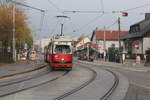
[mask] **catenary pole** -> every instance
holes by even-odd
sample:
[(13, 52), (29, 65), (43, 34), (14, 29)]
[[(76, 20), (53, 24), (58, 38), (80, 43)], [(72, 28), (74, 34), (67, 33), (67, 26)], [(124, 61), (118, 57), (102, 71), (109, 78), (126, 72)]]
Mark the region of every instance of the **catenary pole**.
[(119, 54), (121, 51), (121, 44), (120, 37), (121, 33), (119, 32), (121, 32), (120, 23), (120, 17), (118, 17), (118, 35), (119, 47)]
[(104, 54), (104, 62), (106, 58), (106, 27), (104, 25), (104, 30), (103, 37), (104, 41), (103, 39), (104, 43), (103, 44)]
[(13, 56), (12, 54), (14, 63), (16, 60), (16, 41), (15, 36), (16, 32), (15, 27), (16, 29), (16, 22), (15, 24), (16, 20), (16, 14), (15, 16), (16, 12), (16, 4), (19, 5), (30, 8), (35, 10), (42, 11), (40, 12), (45, 13), (45, 10), (40, 9), (38, 8), (32, 7), (28, 5), (23, 4), (12, 0), (9, 1), (12, 2), (13, 8), (13, 31), (12, 29), (13, 33), (12, 47), (13, 45), (12, 49), (13, 47), (12, 53), (13, 51)]
[(119, 47), (119, 62), (120, 62), (122, 58), (121, 57), (121, 43), (120, 39), (121, 33), (120, 21), (120, 17), (118, 17), (118, 35)]
[(15, 35), (16, 29), (15, 31), (16, 23), (15, 24), (16, 17), (15, 19), (16, 15), (15, 17), (16, 11), (15, 3), (13, 3), (13, 42), (12, 40), (13, 46), (13, 60), (15, 63), (16, 59), (16, 42)]

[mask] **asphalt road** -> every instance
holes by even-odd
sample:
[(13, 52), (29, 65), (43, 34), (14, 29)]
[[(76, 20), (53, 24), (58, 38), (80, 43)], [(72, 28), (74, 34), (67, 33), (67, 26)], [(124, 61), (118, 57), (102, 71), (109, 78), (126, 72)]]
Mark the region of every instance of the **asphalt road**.
[(110, 67), (104, 66), (96, 66), (99, 67), (104, 68), (108, 68), (114, 71), (116, 71), (127, 77), (129, 80), (130, 85), (128, 91), (124, 100), (150, 100), (150, 72), (141, 72), (131, 71), (119, 68)]
[(129, 79), (130, 85), (128, 92), (125, 98), (125, 100), (150, 100), (150, 72), (137, 72), (124, 70), (118, 69), (114, 69), (116, 70), (124, 75)]
[[(95, 80), (87, 86), (79, 91), (63, 99), (66, 100), (99, 100), (102, 94), (103, 95), (109, 89), (114, 81), (114, 77), (109, 73), (101, 69), (103, 69), (108, 68), (114, 71), (116, 71), (122, 74), (128, 78), (130, 83), (130, 86), (127, 94), (125, 98), (125, 100), (150, 100), (150, 72), (138, 72), (121, 69), (114, 68), (110, 67), (102, 66), (96, 66), (88, 64), (85, 65), (91, 68), (97, 72), (97, 76)], [(72, 71), (68, 74), (65, 76), (57, 80), (45, 84), (39, 85), (41, 86), (36, 87), (13, 94), (7, 96), (1, 97), (0, 96), (0, 100), (52, 100), (57, 97), (65, 93), (70, 91), (75, 88), (79, 86), (91, 78), (93, 73), (87, 69), (78, 66), (81, 66), (79, 65), (74, 65), (74, 67)], [(29, 84), (25, 84), (23, 81), (19, 86), (19, 87), (23, 87)], [(48, 78), (44, 76), (43, 76), (41, 77)]]
[[(82, 84), (86, 82), (93, 76), (93, 72), (83, 67), (78, 67), (82, 65), (79, 65), (75, 64), (72, 71), (71, 70), (68, 74), (61, 78), (51, 82), (45, 84), (39, 85), (41, 86), (36, 87), (13, 94), (6, 96), (0, 98), (0, 100), (53, 100), (53, 99), (78, 87)], [(82, 89), (79, 91), (73, 94), (72, 94), (62, 100), (98, 100), (111, 88), (113, 83), (114, 83), (114, 76), (109, 72), (101, 69), (97, 67), (93, 67), (89, 65), (85, 65), (91, 68), (97, 72), (97, 76), (95, 80), (87, 86)], [(22, 83), (18, 86), (21, 87), (22, 87), (29, 84)]]
[[(57, 97), (65, 93), (66, 92), (71, 90), (88, 80), (92, 76), (92, 72), (86, 69), (78, 67), (79, 66), (74, 66), (75, 68), (73, 70), (63, 77), (57, 80), (41, 85), (37, 87), (32, 88), (27, 90), (6, 96), (0, 98), (0, 100), (52, 100)], [(29, 84), (24, 84), (24, 82), (18, 87), (24, 87), (22, 86), (27, 85)]]

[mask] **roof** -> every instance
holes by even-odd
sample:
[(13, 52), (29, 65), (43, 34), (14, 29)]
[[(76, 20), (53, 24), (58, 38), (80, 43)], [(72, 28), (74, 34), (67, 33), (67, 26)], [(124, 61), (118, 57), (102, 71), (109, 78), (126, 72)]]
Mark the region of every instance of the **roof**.
[(120, 38), (122, 39), (129, 39), (138, 38), (142, 38), (146, 36), (149, 36), (150, 34), (150, 26), (149, 28), (150, 24), (150, 13), (146, 13), (145, 15), (145, 19), (130, 26), (130, 31), (131, 29), (131, 28), (137, 25), (140, 27), (140, 30), (136, 32), (131, 31), (127, 32), (129, 33), (124, 36)]
[[(112, 41), (110, 40), (114, 41), (119, 39), (119, 33), (118, 35), (119, 31), (115, 30), (109, 30), (105, 31), (106, 33), (106, 40), (108, 41)], [(104, 39), (104, 35), (102, 34), (104, 34), (104, 30), (94, 30), (93, 33), (93, 35), (95, 35), (97, 40), (103, 40)], [(127, 34), (129, 32), (127, 31), (120, 31), (120, 37), (121, 37)], [(92, 37), (93, 39), (93, 36)]]
[(63, 36), (57, 35), (57, 37), (56, 35), (54, 39), (53, 37), (53, 41), (73, 41), (73, 38), (70, 36), (66, 36), (68, 35)]
[[(141, 38), (147, 35), (147, 34), (150, 34), (150, 27), (149, 26), (150, 26), (150, 23), (147, 23), (147, 25), (142, 29), (139, 32), (136, 32), (136, 33), (127, 32), (129, 33), (123, 36), (123, 37), (121, 37), (121, 39)], [(137, 23), (136, 24), (133, 24), (136, 25), (136, 24), (140, 24), (143, 23), (144, 21), (141, 21), (141, 22)], [(145, 20), (146, 21), (146, 20)], [(133, 25), (132, 26), (133, 26)]]
[(98, 46), (96, 43), (88, 42), (83, 45), (85, 46), (81, 45), (79, 48), (78, 46), (78, 49), (82, 49), (84, 46), (86, 49), (87, 45), (90, 45), (88, 46), (94, 49), (96, 49)]

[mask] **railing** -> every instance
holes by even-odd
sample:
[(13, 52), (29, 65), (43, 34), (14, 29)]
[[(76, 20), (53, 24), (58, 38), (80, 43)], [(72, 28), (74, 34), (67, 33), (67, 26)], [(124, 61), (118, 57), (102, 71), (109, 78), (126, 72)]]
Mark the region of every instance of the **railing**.
[(5, 48), (0, 48), (0, 62), (8, 62), (12, 60), (12, 53), (7, 51), (7, 49)]

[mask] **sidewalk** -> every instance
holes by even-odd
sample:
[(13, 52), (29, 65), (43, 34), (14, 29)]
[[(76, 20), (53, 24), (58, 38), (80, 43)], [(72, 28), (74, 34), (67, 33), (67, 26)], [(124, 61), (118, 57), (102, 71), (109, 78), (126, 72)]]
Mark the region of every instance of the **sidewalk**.
[(37, 64), (33, 62), (26, 63), (28, 62), (25, 61), (20, 61), (12, 64), (4, 65), (0, 66), (0, 77), (3, 77), (15, 74), (29, 71), (42, 67), (40, 66), (45, 62), (41, 62), (43, 61), (37, 63)]
[(150, 72), (150, 66), (146, 66), (146, 68), (143, 63), (141, 64), (137, 64), (129, 62), (125, 62), (124, 64), (120, 63), (111, 62), (99, 60), (95, 60), (94, 62), (80, 61), (81, 62), (90, 64), (99, 65), (112, 67), (117, 68), (119, 68), (132, 71), (143, 72)]

